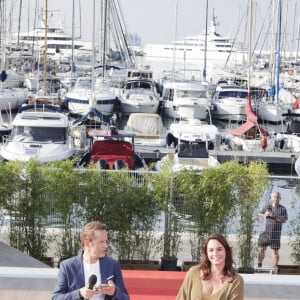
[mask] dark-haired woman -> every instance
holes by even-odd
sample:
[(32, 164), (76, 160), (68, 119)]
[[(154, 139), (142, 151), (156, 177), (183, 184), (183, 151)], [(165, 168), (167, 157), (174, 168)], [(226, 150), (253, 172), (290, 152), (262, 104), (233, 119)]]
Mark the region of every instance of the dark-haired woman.
[(224, 236), (220, 234), (211, 234), (206, 240), (202, 252), (200, 265), (191, 267), (187, 273), (183, 282), (177, 295), (176, 300), (244, 300), (244, 285), (243, 278), (235, 272), (233, 265), (232, 250)]

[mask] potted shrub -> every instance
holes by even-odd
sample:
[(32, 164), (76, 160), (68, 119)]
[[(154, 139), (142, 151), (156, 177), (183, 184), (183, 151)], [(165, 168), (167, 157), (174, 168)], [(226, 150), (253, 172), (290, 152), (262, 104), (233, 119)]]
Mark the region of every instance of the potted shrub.
[(181, 235), (183, 228), (183, 226), (179, 216), (176, 211), (174, 203), (175, 197), (174, 195), (178, 195), (177, 191), (178, 185), (176, 182), (176, 177), (171, 168), (172, 161), (170, 160), (163, 163), (161, 169), (159, 173), (153, 175), (151, 181), (153, 192), (153, 196), (159, 204), (164, 216), (164, 231), (161, 240), (162, 255), (161, 260), (161, 270), (177, 270), (177, 255), (181, 245)]
[[(291, 248), (291, 258), (292, 262), (296, 265), (291, 265), (287, 266), (281, 265), (279, 267), (279, 274), (300, 274), (300, 225), (299, 221), (300, 215), (300, 205), (297, 199), (293, 199), (292, 202), (292, 207), (293, 211), (298, 212), (293, 218), (289, 220), (290, 225), (289, 238), (290, 236), (289, 243), (289, 244)], [(300, 192), (299, 187), (296, 187), (296, 195), (300, 196)]]
[(233, 214), (236, 201), (234, 193), (232, 191), (232, 187), (234, 183), (234, 174), (237, 174), (238, 163), (231, 162), (229, 163), (225, 163), (216, 168), (210, 168), (203, 170), (200, 174), (192, 170), (183, 171), (180, 175), (180, 192), (184, 199), (184, 203), (187, 213), (190, 217), (189, 219), (191, 226), (190, 233), (190, 237), (192, 264), (198, 263), (200, 258), (201, 253), (206, 235), (215, 232), (226, 234), (227, 225)]
[(267, 186), (268, 180), (268, 174), (267, 167), (264, 163), (256, 162), (251, 162), (248, 166), (241, 168), (239, 178), (237, 181), (237, 192), (239, 196), (238, 210), (239, 214), (238, 240), (239, 256), (239, 272), (248, 273), (254, 273), (254, 259), (256, 255), (256, 250), (253, 246), (253, 236), (257, 213), (261, 195), (263, 194), (264, 190)]
[(84, 174), (84, 185), (82, 185), (82, 192), (85, 196), (85, 214), (88, 221), (97, 218), (108, 224), (110, 244), (110, 250), (115, 257), (116, 255), (123, 265), (134, 264), (136, 268), (139, 268), (138, 264), (149, 264), (151, 261), (151, 256), (155, 251), (156, 241), (153, 229), (160, 214), (160, 208), (158, 204), (154, 199), (147, 183), (148, 178), (139, 173), (133, 172), (127, 170), (117, 171), (100, 171), (95, 166), (91, 166)]
[(56, 240), (56, 255), (59, 262), (67, 258), (77, 255), (81, 247), (79, 236), (82, 223), (84, 223), (84, 210), (81, 204), (82, 194), (80, 193), (80, 189), (82, 182), (82, 177), (78, 171), (79, 170), (74, 169), (74, 160), (66, 160), (64, 161), (56, 161), (51, 163), (45, 168), (44, 173), (46, 178), (47, 188), (47, 197), (50, 197), (53, 202), (53, 207), (55, 211), (55, 218), (53, 222), (58, 223), (60, 227), (60, 233), (55, 236)]
[(43, 164), (35, 160), (31, 160), (25, 163), (21, 162), (8, 162), (8, 166), (15, 173), (13, 182), (14, 192), (9, 199), (6, 199), (5, 207), (10, 213), (10, 217), (11, 221), (10, 225), (9, 234), (10, 245), (24, 252), (33, 257), (42, 261), (46, 259), (46, 254), (48, 247), (48, 243), (50, 240), (46, 233), (47, 220), (49, 203), (43, 196), (45, 192), (45, 178), (43, 172)]

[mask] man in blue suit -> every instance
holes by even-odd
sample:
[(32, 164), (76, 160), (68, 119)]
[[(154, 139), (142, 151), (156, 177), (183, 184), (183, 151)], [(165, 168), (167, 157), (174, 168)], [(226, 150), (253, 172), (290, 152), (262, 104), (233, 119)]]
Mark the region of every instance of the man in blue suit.
[[(57, 280), (51, 300), (79, 300), (83, 299), (98, 300), (129, 300), (129, 296), (125, 287), (119, 263), (111, 257), (106, 256), (107, 244), (107, 226), (101, 222), (93, 221), (84, 225), (81, 232), (81, 240), (83, 251), (80, 255), (65, 260), (61, 262)], [(95, 278), (95, 282), (92, 282), (91, 278)]]

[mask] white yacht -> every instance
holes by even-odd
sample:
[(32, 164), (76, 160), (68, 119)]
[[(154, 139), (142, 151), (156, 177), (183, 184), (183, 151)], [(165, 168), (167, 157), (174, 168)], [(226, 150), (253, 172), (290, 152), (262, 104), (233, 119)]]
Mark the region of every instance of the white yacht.
[(136, 69), (131, 69), (127, 71), (127, 76), (124, 83), (121, 87), (116, 89), (116, 95), (119, 101), (121, 114), (126, 116), (132, 113), (149, 113), (153, 114), (157, 113), (160, 104), (159, 97), (158, 93), (156, 92), (155, 85), (153, 78), (153, 71), (145, 68), (138, 68)]
[[(42, 54), (44, 53), (45, 43), (45, 38), (47, 38), (47, 54), (50, 56), (70, 55), (73, 49), (76, 51), (80, 49), (91, 49), (91, 43), (85, 42), (79, 37), (72, 37), (72, 35), (66, 33), (62, 25), (58, 26), (54, 26), (50, 24), (47, 26), (45, 26), (45, 20), (41, 20), (40, 25), (36, 28), (28, 32), (21, 32), (13, 36), (13, 43), (17, 43), (17, 40), (22, 47), (27, 47), (30, 49), (35, 46), (35, 50)], [(47, 36), (44, 34), (47, 27)]]
[(77, 115), (83, 115), (87, 113), (91, 107), (95, 108), (103, 114), (110, 116), (113, 114), (116, 103), (116, 97), (109, 83), (101, 78), (97, 78), (93, 87), (93, 81), (91, 77), (78, 77), (74, 87), (71, 91), (66, 94), (66, 100), (70, 113)]
[(221, 138), (221, 134), (216, 126), (212, 124), (207, 124), (202, 122), (198, 119), (189, 119), (185, 120), (181, 120), (177, 123), (172, 123), (169, 128), (167, 138), (167, 145), (171, 147), (172, 143), (175, 147), (178, 145), (178, 141), (185, 142), (207, 142), (207, 149), (214, 149), (215, 145)]
[(31, 159), (36, 159), (42, 162), (46, 162), (69, 159), (74, 155), (73, 145), (71, 136), (69, 134), (69, 124), (68, 117), (60, 111), (59, 107), (47, 105), (25, 105), (20, 108), (12, 123), (12, 130), (10, 135), (5, 138), (1, 150), (1, 157), (5, 160), (27, 161)]
[(210, 27), (207, 33), (207, 48), (205, 48), (205, 39), (206, 35), (205, 33), (198, 35), (186, 37), (184, 40), (169, 44), (145, 44), (141, 49), (144, 55), (148, 57), (154, 57), (173, 58), (175, 52), (176, 59), (191, 60), (197, 60), (202, 62), (204, 59), (205, 49), (207, 54), (206, 57), (208, 65), (220, 66), (224, 66), (227, 60), (231, 58), (231, 56), (235, 63), (240, 64), (246, 59), (247, 54), (245, 50), (239, 49), (231, 42), (229, 37), (220, 35), (216, 30), (216, 17), (214, 15)]
[(162, 90), (162, 104), (164, 111), (165, 115), (170, 118), (177, 119), (198, 118), (196, 119), (206, 120), (209, 116), (211, 102), (207, 95), (206, 88), (200, 81), (190, 80), (168, 80), (163, 83)]
[[(191, 119), (186, 122), (173, 123), (170, 127), (167, 139), (167, 144), (169, 147), (173, 143), (175, 147), (175, 151), (171, 165), (172, 171), (177, 172), (186, 169), (200, 171), (212, 167), (216, 167), (220, 165), (220, 163), (215, 156), (208, 151), (215, 148), (220, 137), (219, 131), (215, 125), (202, 124), (200, 120)], [(171, 159), (170, 155), (166, 155), (156, 164), (155, 169), (159, 171), (163, 163)]]
[(223, 85), (218, 85), (212, 99), (212, 117), (217, 119), (233, 121), (241, 121), (246, 120), (246, 114), (245, 109), (248, 96), (248, 90), (246, 86), (232, 85), (227, 84)]

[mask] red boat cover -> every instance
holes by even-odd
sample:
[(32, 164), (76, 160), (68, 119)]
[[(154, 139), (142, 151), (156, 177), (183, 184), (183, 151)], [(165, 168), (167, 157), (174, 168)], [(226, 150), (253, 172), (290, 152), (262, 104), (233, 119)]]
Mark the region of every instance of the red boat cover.
[(127, 168), (132, 170), (135, 168), (134, 155), (131, 143), (127, 141), (113, 140), (102, 140), (98, 141), (95, 141), (92, 147), (91, 156), (91, 160), (94, 164), (102, 160), (106, 161), (110, 169), (114, 169), (114, 165), (117, 160), (122, 161)]
[(247, 133), (248, 131), (254, 127), (256, 127), (257, 131), (262, 134), (261, 135), (265, 136), (269, 136), (269, 133), (261, 127), (259, 125), (257, 122), (257, 117), (254, 113), (252, 109), (251, 102), (251, 97), (249, 93), (248, 96), (245, 108), (245, 112), (247, 117), (247, 121), (237, 128), (232, 131), (231, 133), (235, 136), (240, 136)]

